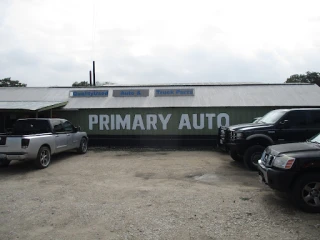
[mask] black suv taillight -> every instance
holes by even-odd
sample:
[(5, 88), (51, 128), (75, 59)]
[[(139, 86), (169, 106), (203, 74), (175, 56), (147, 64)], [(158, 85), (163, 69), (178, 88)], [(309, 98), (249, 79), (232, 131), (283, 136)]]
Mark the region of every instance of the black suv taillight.
[(22, 139), (21, 142), (21, 147), (24, 148), (28, 148), (30, 141), (30, 139)]

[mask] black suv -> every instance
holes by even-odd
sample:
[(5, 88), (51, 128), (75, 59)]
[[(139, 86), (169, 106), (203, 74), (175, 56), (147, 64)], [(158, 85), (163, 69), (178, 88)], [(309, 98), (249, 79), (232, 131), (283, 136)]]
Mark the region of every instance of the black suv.
[(306, 109), (280, 109), (271, 111), (261, 118), (253, 123), (236, 125), (219, 129), (219, 144), (226, 147), (233, 159), (237, 161), (244, 160), (245, 166), (249, 169), (253, 170), (257, 169), (257, 164), (264, 150), (267, 146), (284, 143), (301, 142), (305, 141), (320, 132), (320, 109), (304, 108)]
[(289, 193), (291, 200), (299, 207), (308, 212), (320, 212), (320, 134), (306, 142), (285, 144), (270, 146), (265, 150), (261, 158), (258, 162), (258, 169), (261, 180), (271, 187), (273, 189)]

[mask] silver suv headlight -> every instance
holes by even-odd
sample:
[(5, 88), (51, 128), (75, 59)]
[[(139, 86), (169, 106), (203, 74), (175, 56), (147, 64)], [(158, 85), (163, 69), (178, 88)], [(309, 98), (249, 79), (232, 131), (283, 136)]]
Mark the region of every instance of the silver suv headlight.
[(291, 169), (295, 161), (295, 158), (290, 157), (286, 155), (280, 155), (275, 158), (273, 162), (273, 166), (278, 168), (285, 169)]

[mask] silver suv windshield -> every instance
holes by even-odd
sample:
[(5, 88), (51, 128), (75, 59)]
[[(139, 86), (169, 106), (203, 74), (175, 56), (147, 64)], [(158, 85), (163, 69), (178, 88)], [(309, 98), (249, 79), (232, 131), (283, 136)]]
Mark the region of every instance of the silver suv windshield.
[(273, 124), (277, 122), (287, 111), (283, 110), (276, 110), (272, 111), (263, 116), (261, 119), (259, 119), (258, 123)]

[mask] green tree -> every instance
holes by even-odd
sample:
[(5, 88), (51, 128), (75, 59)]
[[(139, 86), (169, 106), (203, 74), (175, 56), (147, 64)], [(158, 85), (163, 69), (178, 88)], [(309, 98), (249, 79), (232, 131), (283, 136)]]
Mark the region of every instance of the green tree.
[(98, 82), (97, 80), (96, 85), (97, 86), (103, 86), (108, 85), (112, 85), (115, 83), (109, 82)]
[(27, 85), (28, 84), (21, 83), (17, 80), (11, 80), (10, 76), (9, 78), (0, 79), (0, 87), (26, 87)]
[(309, 71), (305, 73), (307, 74), (296, 74), (291, 76), (287, 79), (285, 83), (313, 83), (318, 85), (319, 87), (320, 85), (320, 73), (318, 72), (309, 72)]
[(75, 82), (71, 85), (74, 87), (89, 87), (90, 85), (87, 81), (83, 81), (81, 82)]

